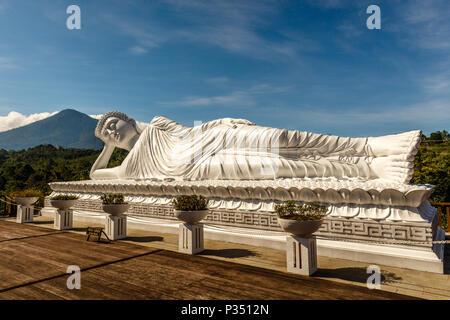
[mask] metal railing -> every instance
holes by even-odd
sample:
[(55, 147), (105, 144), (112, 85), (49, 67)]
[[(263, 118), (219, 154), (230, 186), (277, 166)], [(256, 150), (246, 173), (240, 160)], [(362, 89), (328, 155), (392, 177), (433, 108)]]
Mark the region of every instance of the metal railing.
[(432, 206), (436, 207), (438, 211), (438, 217), (439, 225), (444, 231), (449, 232), (450, 232), (450, 203), (446, 202), (430, 202)]

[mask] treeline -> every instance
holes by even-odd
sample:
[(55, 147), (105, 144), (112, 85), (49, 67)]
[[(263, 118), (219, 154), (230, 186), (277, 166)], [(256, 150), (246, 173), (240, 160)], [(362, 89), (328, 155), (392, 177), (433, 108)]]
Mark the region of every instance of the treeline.
[[(100, 150), (67, 149), (54, 147), (51, 145), (42, 145), (21, 151), (12, 151), (0, 150), (0, 193), (8, 193), (14, 191), (28, 189), (36, 189), (48, 195), (51, 191), (48, 185), (49, 182), (62, 181), (85, 180), (89, 179), (89, 172), (92, 165), (99, 154)], [(430, 184), (435, 186), (430, 200), (438, 202), (450, 202), (450, 156), (450, 134), (445, 131), (438, 131), (422, 137), (423, 142), (415, 159), (415, 172), (411, 182), (415, 184)], [(118, 166), (127, 155), (126, 151), (116, 149), (111, 159), (110, 167)]]
[[(34, 189), (39, 190), (45, 194), (51, 193), (48, 182), (82, 180), (88, 180), (90, 169), (96, 159), (101, 154), (99, 150), (57, 148), (51, 145), (41, 145), (26, 150), (16, 151), (12, 151), (0, 150), (0, 193), (9, 193), (13, 191), (28, 189)], [(110, 166), (118, 166), (126, 156), (127, 152), (123, 150), (116, 149), (111, 158)]]
[(445, 130), (432, 133), (428, 136), (422, 135), (422, 142), (418, 153), (415, 158), (414, 174), (411, 183), (418, 184), (429, 184), (435, 186), (430, 199), (436, 202), (450, 202), (450, 134)]

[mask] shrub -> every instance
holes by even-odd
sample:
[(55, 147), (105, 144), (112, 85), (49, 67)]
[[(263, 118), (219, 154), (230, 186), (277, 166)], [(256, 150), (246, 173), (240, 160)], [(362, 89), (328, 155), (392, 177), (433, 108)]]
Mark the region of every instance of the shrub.
[(53, 197), (52, 196), (51, 200), (77, 200), (78, 198), (77, 196), (65, 195), (58, 195)]
[(19, 197), (43, 197), (43, 193), (41, 191), (32, 189), (28, 189), (24, 190), (11, 192), (8, 196), (13, 199)]
[(126, 204), (126, 202), (124, 200), (124, 195), (122, 194), (103, 194), (101, 197), (103, 204)]
[(279, 205), (275, 205), (275, 211), (279, 217), (283, 219), (300, 220), (320, 220), (324, 218), (327, 212), (327, 207), (317, 204), (309, 204), (297, 205), (296, 202), (291, 200), (292, 201), (287, 201), (283, 204)]
[(191, 195), (182, 195), (173, 200), (173, 205), (176, 210), (183, 211), (195, 211), (206, 210), (207, 208), (208, 202), (203, 196)]

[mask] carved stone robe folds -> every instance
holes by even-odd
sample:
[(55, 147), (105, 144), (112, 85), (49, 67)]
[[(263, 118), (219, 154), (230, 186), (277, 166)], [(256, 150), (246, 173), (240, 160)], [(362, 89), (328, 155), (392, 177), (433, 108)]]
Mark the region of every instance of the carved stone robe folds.
[(239, 123), (233, 127), (222, 119), (209, 122), (197, 127), (189, 128), (163, 117), (155, 117), (143, 131), (138, 140), (122, 164), (125, 179), (160, 179), (171, 178), (189, 180), (213, 180), (236, 179), (240, 180), (286, 178), (326, 178), (367, 180), (377, 176), (369, 169), (372, 154), (366, 138), (348, 138), (297, 131), (257, 126), (251, 123)]

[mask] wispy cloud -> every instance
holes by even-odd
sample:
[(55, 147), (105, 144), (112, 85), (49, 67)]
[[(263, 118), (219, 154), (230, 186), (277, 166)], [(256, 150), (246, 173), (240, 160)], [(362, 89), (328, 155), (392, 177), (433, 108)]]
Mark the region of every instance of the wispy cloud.
[(407, 124), (415, 126), (418, 125), (417, 129), (422, 129), (418, 126), (429, 125), (433, 125), (437, 123), (444, 123), (450, 120), (450, 114), (448, 111), (450, 108), (450, 101), (446, 100), (433, 100), (431, 101), (409, 105), (398, 106), (390, 108), (382, 107), (378, 106), (348, 109), (344, 110), (339, 108), (332, 109), (312, 108), (288, 108), (284, 109), (280, 107), (264, 110), (269, 113), (274, 118), (284, 116), (288, 113), (292, 119), (302, 119), (302, 123), (313, 123), (318, 124), (323, 127), (329, 127), (333, 128), (340, 127), (346, 127), (351, 128), (355, 126), (366, 126), (364, 125), (374, 126), (378, 125), (383, 128), (388, 124)]
[(237, 90), (225, 95), (221, 95), (204, 97), (193, 96), (187, 97), (179, 101), (169, 102), (158, 102), (161, 104), (179, 106), (196, 106), (200, 107), (209, 106), (219, 105), (230, 106), (251, 106), (256, 104), (255, 96), (257, 95), (281, 93), (289, 90), (289, 87), (276, 87), (266, 84), (259, 84), (245, 90)]
[(327, 9), (331, 9), (342, 8), (347, 7), (350, 3), (351, 5), (351, 1), (347, 0), (308, 0), (307, 2), (311, 5)]
[(215, 77), (213, 78), (209, 78), (205, 80), (205, 82), (213, 84), (221, 84), (226, 83), (230, 80), (226, 77)]
[(172, 25), (162, 25), (161, 21), (152, 19), (144, 21), (119, 18), (111, 14), (103, 15), (107, 22), (113, 25), (123, 34), (132, 37), (137, 42), (136, 46), (129, 50), (132, 54), (144, 54), (150, 49), (158, 47), (167, 42), (188, 42), (205, 44), (220, 48), (233, 53), (264, 60), (299, 59), (299, 52), (308, 51), (315, 47), (314, 40), (298, 32), (290, 34), (281, 30), (274, 30), (270, 32), (278, 33), (279, 37), (269, 39), (264, 36), (266, 29), (271, 27), (270, 22), (278, 15), (280, 10), (276, 3), (269, 1), (261, 1), (249, 3), (240, 1), (215, 0), (211, 1), (192, 1), (164, 0), (166, 4), (180, 20), (184, 22), (184, 26)]
[(21, 69), (21, 67), (14, 62), (13, 59), (12, 59), (8, 57), (0, 57), (0, 70), (6, 70)]
[(15, 128), (24, 126), (30, 124), (39, 120), (42, 120), (58, 113), (59, 111), (49, 113), (49, 112), (38, 113), (27, 115), (14, 111), (12, 111), (6, 116), (0, 116), (0, 132), (7, 131)]
[(130, 48), (129, 51), (131, 53), (134, 55), (142, 55), (147, 53), (148, 51), (147, 49), (140, 46), (134, 46)]
[(413, 1), (401, 2), (397, 8), (399, 20), (394, 31), (400, 32), (411, 45), (427, 49), (450, 49), (450, 21), (448, 18), (450, 15), (450, 2), (446, 0), (430, 0), (426, 1), (418, 0)]

